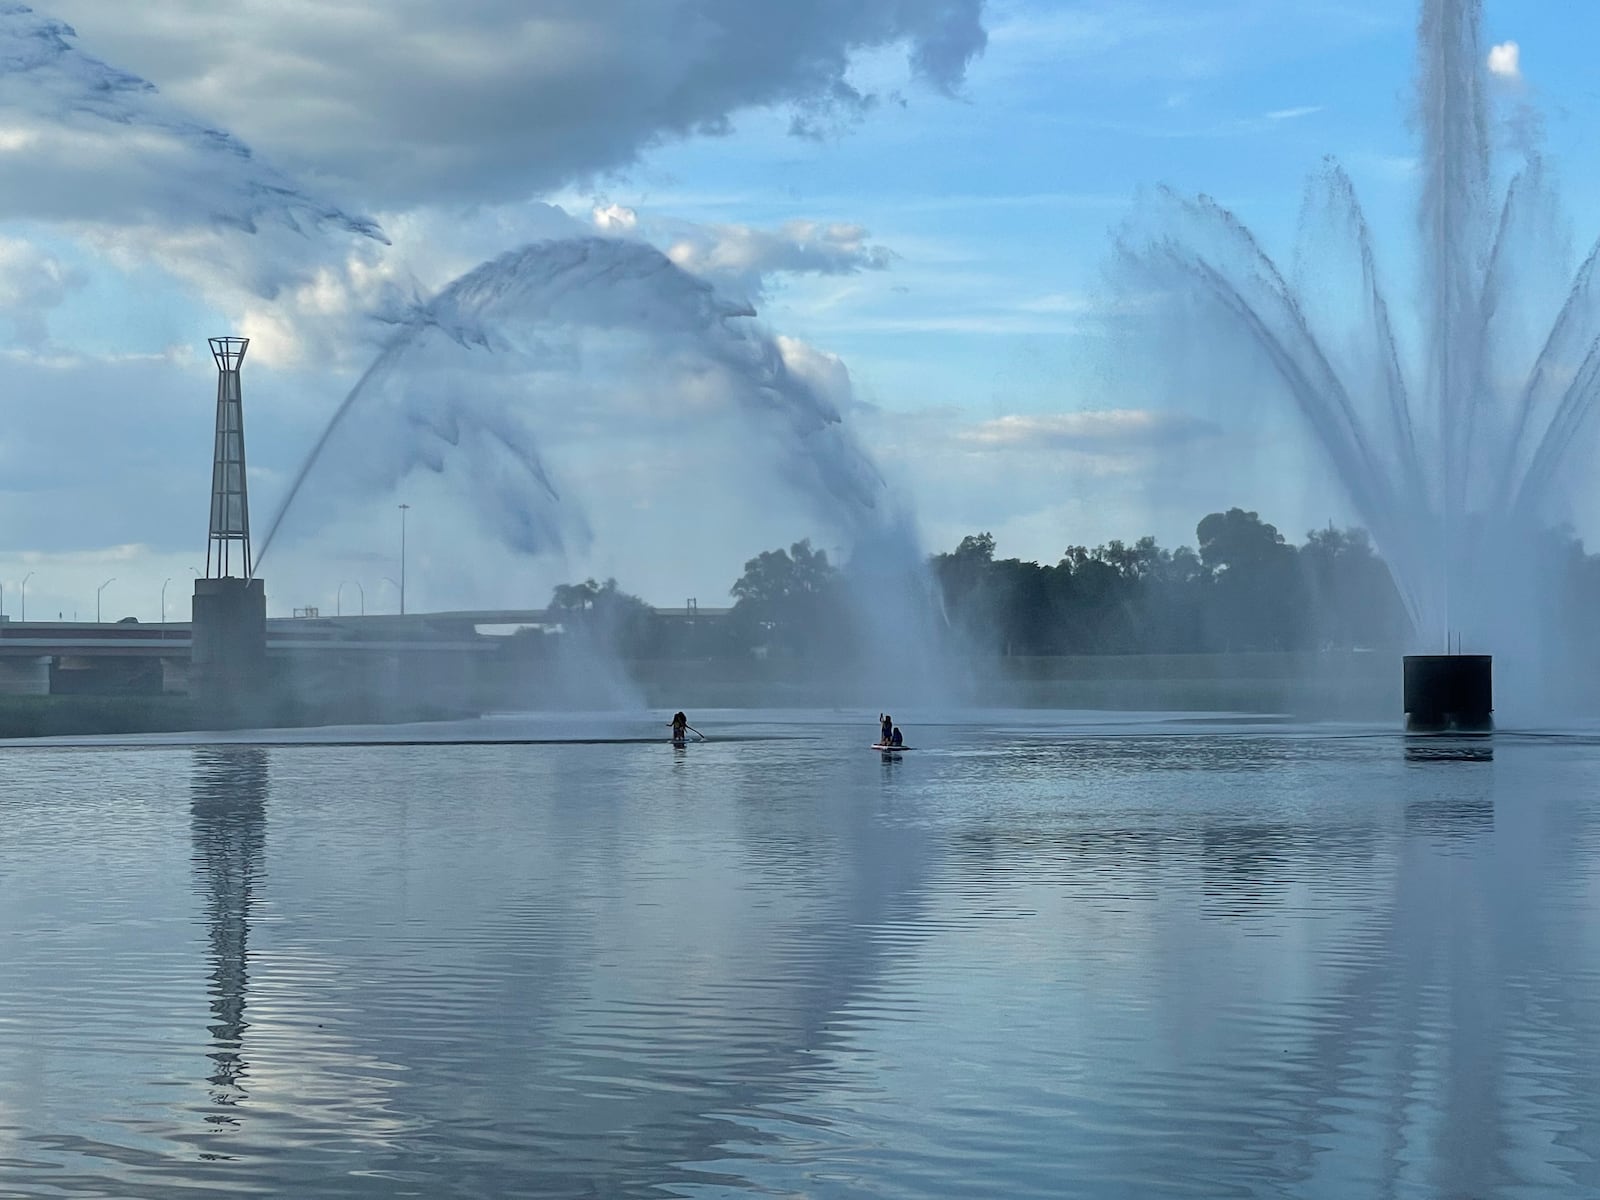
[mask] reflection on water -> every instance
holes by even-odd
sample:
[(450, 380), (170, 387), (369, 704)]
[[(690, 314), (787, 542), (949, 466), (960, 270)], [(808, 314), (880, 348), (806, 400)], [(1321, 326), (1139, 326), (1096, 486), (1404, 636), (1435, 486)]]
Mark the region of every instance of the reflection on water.
[(219, 1124), (236, 1124), (234, 1109), (245, 1097), (248, 1069), (243, 1053), (248, 977), (248, 944), (251, 903), (263, 872), (266, 814), (269, 781), (267, 751), (247, 746), (194, 749), (191, 813), (194, 868), (208, 932), (212, 1050), (207, 1053), (215, 1068), (208, 1077), (215, 1112), (206, 1119)]
[(423, 1196), (1449, 1196), (1600, 1195), (1600, 824), (1591, 802), (1600, 746), (1575, 739), (1500, 739), (1492, 763), (1414, 762), (1387, 736), (1288, 729), (1106, 730), (919, 725), (919, 752), (891, 765), (861, 747), (858, 730), (789, 721), (786, 741), (590, 746), (353, 746), (37, 752), (0, 761), (0, 1194)]
[(1463, 735), (1436, 735), (1406, 735), (1404, 739), (1404, 754), (1407, 761), (1417, 763), (1440, 762), (1491, 762), (1494, 756), (1493, 734)]

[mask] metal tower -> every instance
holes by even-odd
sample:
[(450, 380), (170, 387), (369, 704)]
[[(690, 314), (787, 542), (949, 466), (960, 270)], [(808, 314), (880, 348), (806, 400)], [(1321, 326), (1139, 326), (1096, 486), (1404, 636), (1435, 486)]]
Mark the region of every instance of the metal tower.
[[(252, 576), (240, 371), (249, 339), (236, 337), (213, 337), (208, 340), (219, 371), (207, 565), (207, 578), (227, 578), (235, 566), (242, 566), (242, 578), (249, 580)], [(240, 544), (237, 554), (233, 548), (234, 542)]]

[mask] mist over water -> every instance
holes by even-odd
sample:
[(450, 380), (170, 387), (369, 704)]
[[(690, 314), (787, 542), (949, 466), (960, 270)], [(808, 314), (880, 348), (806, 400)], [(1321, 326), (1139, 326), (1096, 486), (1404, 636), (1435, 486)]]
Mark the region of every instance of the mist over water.
[(744, 423), (737, 433), (758, 439), (795, 491), (835, 531), (849, 535), (881, 525), (885, 481), (846, 427), (834, 400), (793, 366), (782, 342), (753, 325), (754, 310), (719, 298), (710, 285), (679, 269), (662, 253), (644, 243), (589, 237), (540, 241), (487, 262), (450, 284), (436, 298), (394, 318), (397, 332), (344, 400), (290, 488), (261, 549), (263, 559), (303, 491), (353, 480), (364, 489), (394, 485), (415, 469), (458, 473), (468, 485), (474, 507), (509, 549), (526, 554), (560, 549), (588, 538), (583, 496), (563, 493), (541, 456), (542, 433), (555, 427), (601, 437), (636, 432), (641, 421), (659, 438), (700, 432), (707, 419)]
[[(1331, 159), (1311, 178), (1303, 214), (1296, 269), (1286, 273), (1235, 214), (1211, 198), (1159, 190), (1123, 229), (1116, 244), (1123, 277), (1167, 302), (1207, 375), (1244, 384), (1262, 377), (1290, 403), (1388, 563), (1410, 615), (1418, 649), (1441, 653), (1452, 636), (1545, 675), (1561, 670), (1559, 649), (1539, 642), (1554, 590), (1549, 530), (1568, 518), (1576, 466), (1590, 440), (1600, 376), (1600, 303), (1593, 278), (1598, 247), (1573, 272), (1552, 180), (1540, 150), (1536, 113), (1514, 107), (1503, 131), (1495, 125), (1480, 0), (1423, 0), (1419, 24), (1416, 110), (1421, 182), (1417, 219), (1420, 305), (1384, 284), (1369, 225), (1347, 173)], [(1515, 161), (1504, 167), (1493, 150), (1510, 143)]]
[[(486, 262), (426, 300), (391, 316), (394, 333), (341, 405), (290, 486), (257, 556), (268, 562), (280, 541), (316, 538), (353, 511), (387, 508), (430, 480), (465, 506), (463, 523), (488, 536), (456, 552), (470, 561), (454, 573), (493, 575), (489, 562), (536, 558), (564, 560), (611, 553), (596, 510), (628, 512), (630, 552), (667, 555), (687, 541), (717, 543), (731, 568), (769, 546), (737, 540), (747, 514), (787, 523), (788, 540), (811, 536), (853, 563), (843, 575), (853, 604), (871, 630), (861, 674), (924, 679), (931, 628), (926, 565), (914, 522), (844, 418), (852, 399), (848, 374), (837, 360), (761, 328), (750, 306), (729, 301), (654, 248), (638, 241), (586, 236), (541, 240)], [(549, 594), (509, 595), (490, 578), (481, 589), (489, 604), (543, 608)], [(613, 569), (624, 589), (630, 585), (626, 558)]]

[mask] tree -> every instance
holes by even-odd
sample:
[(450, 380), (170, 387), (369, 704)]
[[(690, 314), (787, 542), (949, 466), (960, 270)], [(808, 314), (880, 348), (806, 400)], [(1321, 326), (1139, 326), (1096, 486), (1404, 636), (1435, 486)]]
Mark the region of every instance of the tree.
[(1200, 559), (1207, 568), (1219, 574), (1231, 570), (1248, 570), (1271, 564), (1287, 549), (1284, 539), (1274, 526), (1261, 521), (1257, 513), (1233, 507), (1224, 513), (1213, 513), (1200, 520), (1196, 530)]
[(606, 646), (628, 657), (650, 657), (656, 650), (654, 609), (639, 597), (622, 591), (612, 577), (600, 583), (591, 578), (580, 584), (561, 584), (554, 588), (549, 607), (562, 613), (564, 628), (576, 638)]
[(932, 556), (928, 562), (940, 589), (947, 621), (983, 645), (992, 629), (984, 628), (992, 616), (994, 579), (995, 575), (993, 557), (995, 541), (991, 533), (964, 536), (954, 552)]
[(752, 649), (763, 647), (797, 655), (841, 646), (848, 628), (839, 573), (829, 562), (825, 551), (813, 550), (808, 538), (783, 549), (766, 551), (744, 563), (744, 572), (729, 591), (736, 601), (731, 617), (745, 644)]
[[(1255, 512), (1233, 508), (1208, 515), (1196, 525), (1198, 549), (1184, 546), (1168, 551), (1147, 535), (1130, 544), (1115, 539), (1098, 546), (1069, 545), (1056, 566), (995, 557), (995, 539), (988, 533), (965, 536), (953, 551), (929, 559), (951, 623), (966, 632), (972, 646), (991, 645), (1003, 653), (1017, 655), (1288, 650), (1315, 645), (1366, 646), (1393, 645), (1403, 640), (1409, 624), (1398, 591), (1364, 530), (1315, 531), (1299, 550)], [(1572, 592), (1600, 596), (1600, 565), (1586, 571), (1581, 547), (1570, 552)]]
[(1338, 530), (1330, 524), (1326, 529), (1309, 531), (1298, 554), (1309, 594), (1314, 640), (1318, 646), (1346, 648), (1394, 645), (1403, 642), (1410, 622), (1387, 565), (1376, 555), (1366, 531), (1358, 528)]
[(1196, 530), (1201, 562), (1212, 574), (1207, 624), (1218, 650), (1285, 650), (1298, 648), (1308, 642), (1305, 584), (1299, 570), (1295, 547), (1286, 543), (1277, 529), (1252, 512), (1233, 507), (1224, 513), (1211, 513), (1200, 521)]

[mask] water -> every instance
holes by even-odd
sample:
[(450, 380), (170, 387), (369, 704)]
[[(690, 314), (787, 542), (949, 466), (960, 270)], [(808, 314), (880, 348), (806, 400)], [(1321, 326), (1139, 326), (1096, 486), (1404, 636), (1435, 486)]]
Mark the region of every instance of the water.
[[(1237, 398), (1262, 386), (1291, 404), (1391, 567), (1423, 648), (1439, 652), (1453, 632), (1500, 654), (1570, 662), (1559, 647), (1538, 646), (1539, 615), (1552, 610), (1563, 567), (1550, 548), (1547, 527), (1571, 518), (1600, 390), (1600, 300), (1594, 276), (1599, 246), (1574, 270), (1553, 180), (1543, 154), (1536, 111), (1508, 91), (1497, 107), (1487, 71), (1480, 0), (1421, 0), (1415, 121), (1420, 134), (1416, 288), (1387, 288), (1367, 221), (1348, 175), (1330, 160), (1308, 188), (1294, 270), (1284, 271), (1237, 217), (1212, 199), (1161, 192), (1118, 238), (1121, 262), (1145, 293), (1177, 301), (1184, 341), (1192, 339), (1199, 361), (1179, 362), (1169, 339), (1157, 357), (1172, 361), (1178, 378), (1216, 379)], [(1490, 151), (1497, 144), (1511, 146), (1514, 165), (1501, 168)]]
[[(1580, 1196), (1600, 1189), (1600, 857), (1600, 814), (1592, 800), (1600, 737), (1499, 734), (1490, 761), (1417, 761), (1388, 730), (993, 713), (949, 723), (896, 712), (917, 750), (892, 763), (867, 750), (876, 714), (771, 713), (691, 713), (711, 743), (391, 744), (393, 730), (307, 733), (275, 745), (7, 746), (0, 768), (0, 1194), (130, 1196), (245, 1194), (344, 1196)], [(657, 737), (655, 717), (492, 720), (433, 731), (442, 738)]]
[(894, 514), (876, 465), (845, 424), (838, 404), (851, 402), (844, 369), (756, 327), (752, 307), (720, 298), (711, 287), (644, 242), (584, 235), (552, 238), (508, 252), (459, 277), (433, 298), (391, 316), (398, 329), (346, 397), (295, 476), (272, 520), (258, 557), (265, 560), (292, 513), (314, 526), (344, 514), (352, 499), (390, 493), (415, 473), (444, 476), (503, 550), (532, 555), (586, 549), (593, 536), (588, 506), (620, 488), (618, 477), (637, 470), (651, 477), (649, 500), (684, 516), (698, 492), (694, 477), (614, 463), (583, 490), (569, 461), (547, 463), (543, 443), (567, 439), (566, 459), (602, 440), (614, 451), (643, 432), (656, 459), (664, 440), (679, 446), (714, 438), (722, 474), (740, 478), (740, 463), (753, 456), (761, 465), (721, 502), (750, 502), (764, 475), (782, 478), (788, 506), (840, 536), (869, 536), (893, 526)]

